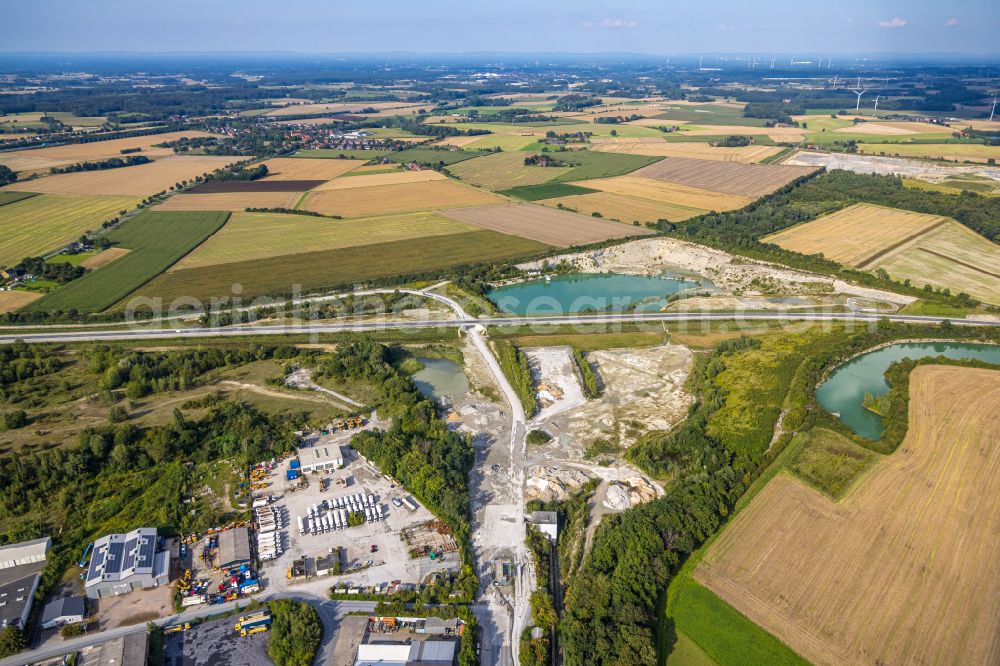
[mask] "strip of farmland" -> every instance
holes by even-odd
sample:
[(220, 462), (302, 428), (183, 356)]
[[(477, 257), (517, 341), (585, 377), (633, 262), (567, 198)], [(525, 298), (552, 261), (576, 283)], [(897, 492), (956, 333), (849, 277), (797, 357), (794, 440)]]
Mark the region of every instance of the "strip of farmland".
[(638, 170), (634, 175), (723, 193), (753, 197), (763, 196), (815, 171), (815, 168), (779, 165), (744, 164), (707, 160), (676, 157), (666, 159)]
[(146, 197), (166, 190), (179, 182), (192, 180), (230, 164), (238, 158), (231, 157), (201, 156), (177, 156), (158, 159), (150, 163), (120, 168), (57, 174), (15, 183), (8, 188), (43, 193), (89, 196), (99, 195), (112, 196), (139, 196)]
[(108, 235), (108, 241), (131, 251), (107, 265), (63, 286), (26, 308), (32, 311), (68, 310), (73, 308), (85, 312), (98, 312), (106, 309), (168, 268), (222, 227), (230, 214), (221, 212), (179, 213), (147, 211), (129, 221)]
[(609, 240), (651, 234), (651, 230), (560, 210), (528, 204), (508, 204), (504, 205), (453, 209), (442, 211), (445, 216), (476, 226), (522, 237), (559, 247), (568, 247), (572, 245), (585, 245)]
[(211, 181), (200, 184), (188, 190), (187, 194), (197, 195), (208, 194), (231, 193), (270, 192), (302, 192), (310, 190), (324, 184), (325, 180), (267, 180), (239, 181)]
[(470, 264), (540, 255), (549, 249), (548, 245), (526, 239), (485, 230), (372, 244), (317, 252), (307, 252), (170, 272), (160, 276), (134, 295), (163, 298), (166, 305), (175, 298), (192, 297), (205, 301), (213, 297), (230, 297), (234, 284), (240, 284), (242, 298), (264, 295), (290, 294), (296, 289), (349, 288), (363, 282), (399, 277), (439, 276), (442, 270)]

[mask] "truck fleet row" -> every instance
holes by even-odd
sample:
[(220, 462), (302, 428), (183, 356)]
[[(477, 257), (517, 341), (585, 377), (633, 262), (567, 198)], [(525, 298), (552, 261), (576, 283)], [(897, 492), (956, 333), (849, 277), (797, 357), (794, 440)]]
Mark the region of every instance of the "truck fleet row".
[(276, 559), (281, 553), (281, 540), (279, 530), (284, 527), (281, 513), (269, 505), (253, 509), (258, 526), (257, 541), (258, 556), (262, 561)]
[(367, 522), (376, 522), (384, 519), (387, 514), (386, 508), (378, 504), (374, 495), (361, 493), (354, 494), (326, 500), (319, 504), (314, 504), (310, 507), (306, 516), (297, 516), (297, 522), (300, 535), (324, 533), (349, 527), (349, 514), (360, 514)]

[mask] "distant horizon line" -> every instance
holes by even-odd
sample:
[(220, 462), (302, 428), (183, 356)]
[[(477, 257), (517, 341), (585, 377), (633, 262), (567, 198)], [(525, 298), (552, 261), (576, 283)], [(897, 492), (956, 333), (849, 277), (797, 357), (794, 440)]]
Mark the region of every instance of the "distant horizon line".
[(912, 51), (868, 51), (846, 52), (820, 51), (782, 51), (718, 50), (677, 52), (611, 51), (515, 51), (493, 50), (465, 51), (422, 51), (404, 50), (382, 51), (299, 51), (283, 49), (271, 50), (185, 50), (181, 51), (165, 50), (146, 51), (140, 50), (53, 50), (0, 50), (0, 56), (42, 56), (122, 55), (170, 56), (185, 55), (271, 55), (302, 56), (306, 57), (383, 56), (575, 56), (688, 57), (727, 56), (811, 57), (869, 57), (873, 56), (912, 57), (1000, 57), (1000, 52)]

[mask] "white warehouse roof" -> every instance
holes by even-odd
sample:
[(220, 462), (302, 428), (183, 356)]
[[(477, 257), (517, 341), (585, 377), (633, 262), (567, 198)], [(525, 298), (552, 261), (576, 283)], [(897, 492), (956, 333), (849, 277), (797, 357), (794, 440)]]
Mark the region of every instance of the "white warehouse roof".
[(6, 569), (25, 564), (45, 561), (47, 552), (51, 545), (51, 537), (43, 538), (0, 547), (0, 569)]

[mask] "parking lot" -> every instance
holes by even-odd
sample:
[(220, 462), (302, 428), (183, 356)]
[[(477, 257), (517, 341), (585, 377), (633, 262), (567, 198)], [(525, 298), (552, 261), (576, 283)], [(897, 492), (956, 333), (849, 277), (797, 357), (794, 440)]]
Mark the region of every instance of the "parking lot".
[[(345, 444), (353, 433), (344, 433), (338, 444), (343, 445), (344, 465), (342, 469), (308, 473), (295, 482), (286, 480), (287, 461), (266, 479), (273, 484), (267, 489), (278, 498), (273, 506), (284, 507), (287, 519), (281, 540), (288, 546), (277, 559), (264, 565), (264, 576), (268, 580), (286, 579), (293, 561), (305, 558), (307, 575), (315, 575), (315, 559), (329, 555), (332, 549), (342, 548), (341, 565), (344, 573), (331, 581), (340, 585), (368, 586), (399, 581), (406, 583), (421, 583), (432, 573), (458, 569), (459, 562), (452, 537), (439, 533), (440, 523), (426, 528), (420, 527), (435, 520), (433, 514), (392, 481), (387, 479)], [(306, 520), (306, 533), (299, 534), (297, 517), (308, 517), (310, 508), (327, 500), (358, 494), (374, 496), (374, 509), (385, 518), (373, 522), (366, 519), (361, 525), (311, 534)], [(412, 559), (409, 551), (425, 546), (436, 555), (433, 559), (428, 554)], [(412, 501), (417, 508), (413, 510), (395, 504), (406, 499)], [(403, 539), (404, 530), (411, 538), (411, 545)]]
[(204, 623), (182, 632), (166, 635), (165, 640), (165, 666), (214, 666), (222, 664), (237, 664), (249, 666), (274, 666), (266, 652), (269, 632), (243, 637), (232, 628), (239, 618), (235, 616)]

